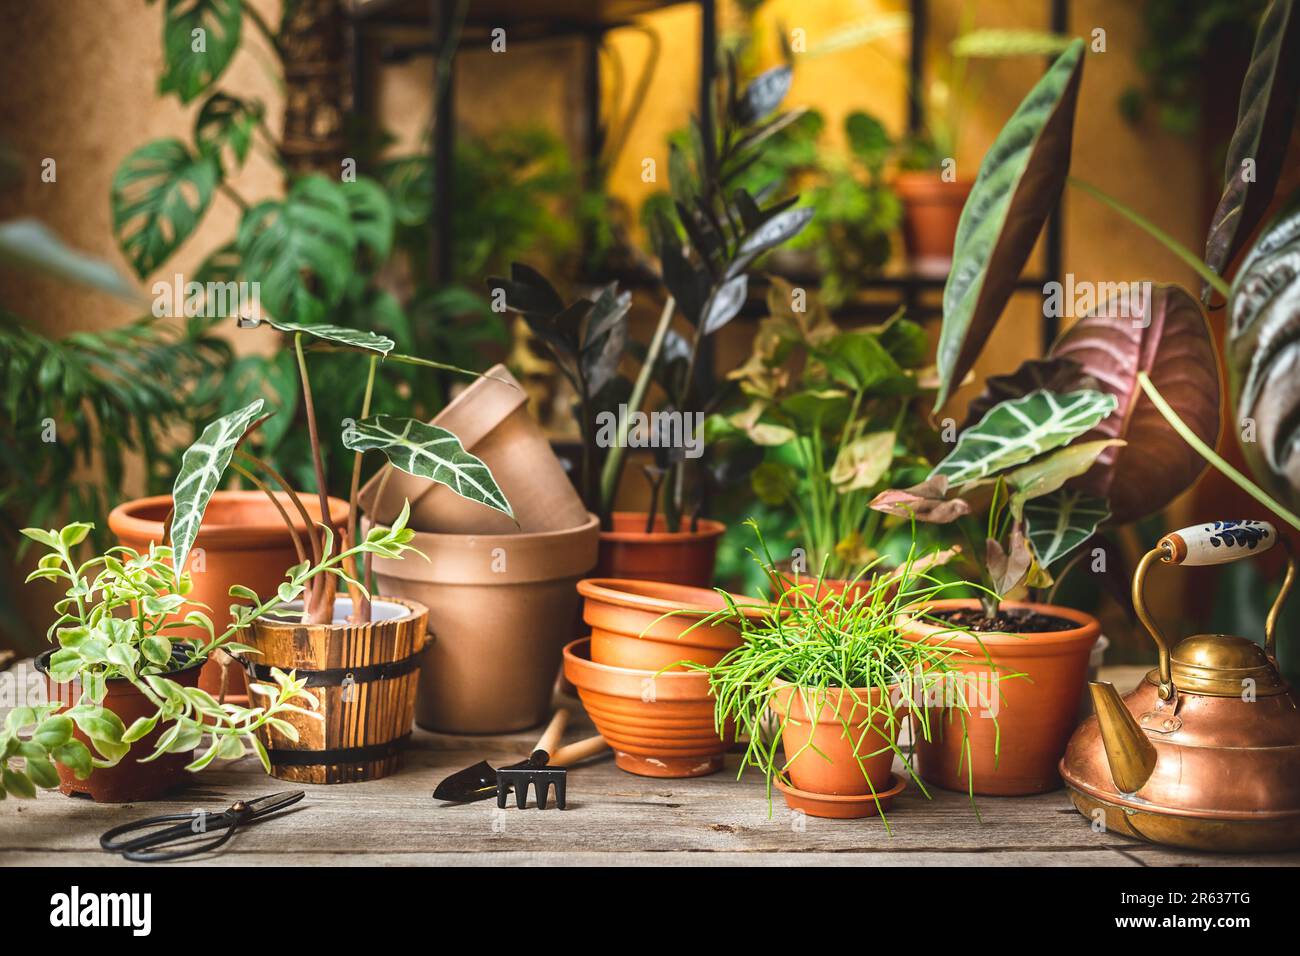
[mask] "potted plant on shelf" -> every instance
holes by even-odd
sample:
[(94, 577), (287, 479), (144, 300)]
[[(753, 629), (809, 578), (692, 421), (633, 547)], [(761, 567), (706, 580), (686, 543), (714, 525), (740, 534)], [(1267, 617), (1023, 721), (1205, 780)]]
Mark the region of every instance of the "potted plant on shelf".
[[(322, 721), (318, 700), (307, 687), (311, 679), (271, 667), (251, 688), (263, 704), (253, 707), (220, 702), (198, 686), (199, 669), (217, 651), (241, 655), (255, 650), (239, 640), (260, 620), (285, 608), (324, 577), (345, 574), (344, 567), (363, 553), (405, 554), (410, 533), (401, 523), (350, 548), (304, 561), (291, 569), (275, 594), (264, 601), (240, 585), (231, 588), (231, 596), (251, 601), (231, 607), (231, 624), (218, 634), (205, 607), (192, 600), (191, 576), (174, 557), (192, 536), (191, 511), (180, 508), (171, 547), (152, 544), (144, 554), (121, 545), (81, 563), (72, 554), (93, 528), (89, 523), (73, 523), (60, 530), (24, 529), (22, 534), (49, 549), (27, 580), (48, 580), (67, 585), (49, 636), (59, 646), (37, 658), (36, 667), (45, 678), (49, 703), (11, 710), (0, 734), (3, 792), (22, 797), (34, 796), (36, 788), (60, 787), (66, 794), (84, 793), (103, 803), (153, 799), (182, 783), (185, 770), (197, 771), (217, 760), (238, 759), (251, 747), (269, 773), (273, 768), (264, 739), (272, 733), (297, 740), (300, 725)], [(196, 454), (223, 453), (200, 440)], [(176, 637), (177, 630), (205, 635), (197, 641)], [(220, 420), (203, 433), (208, 439)]]
[[(931, 616), (981, 635), (980, 660), (969, 661), (973, 675), (992, 680), (998, 673), (1025, 672), (1030, 681), (1005, 688), (1000, 731), (1006, 759), (994, 766), (990, 733), (978, 724), (970, 735), (970, 764), (978, 793), (1029, 793), (1057, 787), (1056, 765), (1068, 737), (1097, 626), (1091, 617), (1054, 605), (1014, 605), (1004, 600), (1019, 589), (1051, 586), (1051, 567), (1066, 569), (1099, 547), (1113, 555), (1098, 526), (1122, 524), (1158, 511), (1196, 480), (1205, 462), (1180, 442), (1142, 391), (1143, 375), (1158, 377), (1200, 434), (1213, 438), (1218, 432), (1219, 386), (1210, 330), (1196, 300), (1178, 287), (1147, 284), (1123, 299), (1099, 304), (1058, 340), (1045, 359), (1029, 360), (1011, 374), (990, 377), (962, 426), (954, 428), (957, 445), (919, 486), (880, 494), (872, 507), (924, 521), (959, 522), (988, 589), (983, 600), (928, 609)], [(1014, 114), (985, 158), (958, 231), (939, 344), (937, 409), (969, 372), (1002, 311), (1048, 213), (1066, 182), (1073, 116), (1083, 59), (1083, 42), (1075, 41), (1055, 62)], [(963, 755), (952, 741), (941, 738), (918, 749), (920, 772), (942, 785), (964, 790)], [(926, 623), (907, 624), (917, 641), (944, 639), (942, 633)], [(1123, 569), (1108, 559), (1105, 573), (1123, 578)]]
[[(522, 313), (576, 385), (581, 431), (588, 441), (581, 487), (602, 524), (599, 576), (659, 580), (698, 586), (711, 585), (714, 555), (723, 526), (702, 516), (711, 483), (724, 470), (686, 455), (685, 443), (702, 440), (694, 421), (704, 416), (707, 371), (699, 362), (706, 340), (733, 320), (747, 301), (749, 268), (761, 256), (792, 238), (808, 223), (812, 210), (794, 207), (797, 195), (762, 209), (759, 198), (736, 186), (737, 178), (759, 155), (762, 144), (799, 114), (775, 113), (791, 85), (791, 67), (782, 65), (760, 75), (742, 90), (729, 79), (718, 82), (718, 127), (710, 143), (695, 135), (689, 151), (673, 147), (669, 164), (676, 221), (659, 220), (655, 232), (667, 298), (636, 379), (622, 405), (629, 414), (616, 415), (602, 431), (590, 417), (601, 399), (593, 385), (610, 385), (622, 355), (622, 306), (601, 311), (593, 323), (593, 307), (579, 302), (566, 306), (552, 287), (533, 270), (516, 266), (509, 279), (490, 279), (493, 291), (503, 293), (507, 308)], [(647, 471), (658, 504), (647, 514), (619, 513), (613, 510), (630, 439), (645, 447), (656, 446), (662, 454)], [(634, 414), (641, 412), (656, 376), (667, 392), (658, 420), (676, 425), (668, 431), (634, 435)], [(679, 309), (691, 327), (690, 336), (680, 336), (669, 327)], [(597, 485), (594, 465), (603, 451)], [(611, 288), (601, 295), (619, 302)]]
[[(237, 447), (244, 436), (261, 422), (261, 399), (211, 425), (185, 458), (173, 495), (172, 539), (178, 568), (184, 568), (210, 497), (228, 466), (277, 502), (262, 474), (279, 484), (308, 531), (299, 535), (286, 507), (278, 506), (301, 561), (322, 562), (346, 554), (328, 573), (315, 578), (274, 614), (261, 617), (252, 626), (247, 640), (260, 657), (244, 666), (259, 681), (273, 667), (296, 669), (321, 690), (323, 722), (300, 725), (288, 734), (279, 724), (259, 729), (274, 775), (299, 782), (328, 783), (372, 779), (391, 773), (411, 725), (421, 654), (425, 644), (427, 609), (417, 602), (394, 597), (372, 598), (369, 588), (372, 558), (400, 559), (402, 550), (366, 548), (362, 565), (355, 560), (357, 543), (384, 539), (392, 530), (377, 526), (362, 536), (357, 508), (362, 454), (379, 450), (394, 468), (446, 485), (456, 493), (511, 515), (510, 507), (484, 463), (464, 450), (455, 434), (415, 420), (371, 413), (372, 386), (381, 359), (463, 373), (453, 366), (395, 353), (391, 338), (337, 326), (264, 319), (260, 322), (290, 337), (299, 375), (319, 499), (328, 485), (307, 359), (312, 352), (351, 352), (367, 356), (366, 389), (357, 419), (345, 422), (341, 441), (353, 454), (347, 522), (339, 536), (322, 523), (312, 522), (300, 497), (269, 464)], [(236, 596), (256, 601), (256, 593), (243, 587)], [(408, 511), (404, 507), (398, 521), (405, 528)], [(348, 596), (337, 594), (340, 580)], [(300, 723), (290, 714), (288, 725)], [(414, 534), (404, 529), (405, 542)]]
[[(860, 579), (862, 569), (878, 560), (887, 534), (882, 515), (866, 508), (875, 493), (896, 484), (920, 480), (929, 470), (923, 433), (912, 424), (918, 419), (916, 404), (923, 391), (918, 377), (929, 347), (923, 329), (899, 315), (878, 327), (850, 331), (839, 329), (815, 295), (774, 277), (767, 298), (770, 315), (760, 323), (749, 360), (731, 373), (750, 403), (728, 421), (768, 454), (751, 475), (752, 488), (762, 502), (790, 509), (798, 520), (797, 556), (782, 569), (796, 579), (818, 579), (823, 587), (842, 592), (851, 582), (865, 590), (871, 582)], [(904, 526), (897, 530), (907, 536), (910, 548), (910, 530)]]
[[(905, 722), (910, 722), (913, 744), (929, 739), (934, 731), (925, 701), (950, 691), (951, 678), (960, 673), (951, 660), (963, 652), (946, 644), (911, 641), (900, 623), (901, 610), (919, 602), (930, 603), (950, 585), (936, 582), (919, 568), (928, 562), (912, 552), (894, 572), (874, 576), (866, 590), (845, 593), (808, 586), (802, 601), (785, 592), (759, 612), (733, 602), (701, 622), (701, 627), (729, 621), (740, 629), (744, 641), (707, 670), (714, 696), (716, 728), (732, 726), (749, 740), (740, 768), (757, 767), (766, 777), (769, 799), (773, 784), (783, 793), (789, 806), (815, 816), (853, 818), (880, 814), (905, 786), (908, 775), (926, 792), (898, 738)], [(761, 556), (755, 556), (771, 575), (777, 572), (760, 534)], [(975, 716), (959, 694), (957, 708), (964, 718)], [(776, 717), (776, 733), (766, 732), (769, 715)], [(903, 764), (903, 777), (892, 771), (896, 758)]]

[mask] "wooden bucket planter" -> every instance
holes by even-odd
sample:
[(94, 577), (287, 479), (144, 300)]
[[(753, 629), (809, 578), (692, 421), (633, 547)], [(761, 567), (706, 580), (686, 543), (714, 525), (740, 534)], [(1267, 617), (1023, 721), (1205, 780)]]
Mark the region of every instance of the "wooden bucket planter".
[[(319, 719), (292, 712), (284, 716), (300, 734), (297, 742), (271, 727), (257, 733), (268, 752), (274, 777), (298, 783), (326, 784), (365, 781), (384, 777), (397, 769), (400, 749), (409, 736), (413, 721), (421, 658), (426, 639), (427, 608), (417, 602), (396, 598), (375, 598), (373, 622), (361, 626), (346, 623), (352, 605), (346, 597), (337, 598), (334, 624), (306, 625), (268, 618), (254, 624), (248, 643), (262, 652), (243, 660), (251, 681), (270, 683), (272, 666), (307, 679), (307, 688), (320, 700)], [(250, 694), (252, 705), (264, 703), (255, 692)]]

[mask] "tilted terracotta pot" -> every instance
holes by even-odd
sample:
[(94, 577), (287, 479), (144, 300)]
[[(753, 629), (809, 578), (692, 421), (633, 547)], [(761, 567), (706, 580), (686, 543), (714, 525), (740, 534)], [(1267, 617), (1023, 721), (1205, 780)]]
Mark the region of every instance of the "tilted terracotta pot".
[[(679, 662), (687, 661), (713, 667), (727, 652), (741, 644), (741, 632), (732, 624), (723, 622), (694, 627), (703, 617), (728, 606), (717, 591), (661, 582), (592, 578), (580, 581), (576, 587), (584, 599), (583, 619), (591, 630), (591, 659), (596, 663), (655, 671), (665, 668), (686, 670)], [(766, 608), (743, 596), (731, 596), (746, 617), (757, 618), (766, 614)]]
[(548, 716), (562, 649), (577, 629), (579, 597), (574, 585), (595, 565), (599, 522), (592, 514), (582, 524), (564, 531), (531, 534), (467, 535), (416, 533), (410, 544), (428, 556), (428, 562), (413, 553), (400, 560), (375, 558), (373, 567), (380, 593), (414, 599), (428, 607), (429, 641), (424, 651), (415, 721), (426, 729), (455, 733), (503, 733), (535, 726)]
[[(228, 595), (232, 584), (247, 586), (264, 599), (274, 595), (288, 568), (300, 563), (288, 529), (275, 505), (260, 491), (216, 491), (212, 496), (195, 542), (189, 566), (193, 588), (188, 598), (211, 608), (209, 614), (219, 633), (228, 621), (228, 608), (236, 601)], [(167, 544), (163, 524), (173, 506), (170, 494), (128, 501), (115, 508), (108, 517), (109, 527), (120, 543), (144, 553), (151, 543)], [(199, 686), (215, 696), (220, 692), (222, 669), (214, 659), (204, 666)], [(228, 673), (227, 700), (246, 700), (247, 689), (241, 669), (230, 666)], [(347, 525), (348, 502), (330, 497), (330, 524), (337, 530)], [(276, 494), (300, 534), (307, 531), (286, 493)], [(300, 492), (299, 497), (312, 520), (320, 518), (319, 496)], [(207, 636), (198, 627), (169, 631), (171, 638), (203, 639)]]
[[(703, 776), (721, 769), (729, 740), (719, 735), (714, 722), (714, 703), (707, 673), (699, 670), (658, 674), (653, 670), (613, 667), (591, 661), (589, 639), (573, 641), (564, 650), (564, 674), (578, 690), (578, 695), (597, 729), (614, 751), (616, 765), (626, 771), (643, 776), (673, 778)], [(735, 735), (728, 729), (725, 736), (731, 739)]]
[[(929, 708), (929, 740), (916, 740), (917, 771), (922, 778), (950, 790), (967, 791), (972, 779), (975, 794), (1010, 796), (1047, 792), (1061, 786), (1057, 765), (1078, 722), (1078, 701), (1087, 674), (1090, 654), (1101, 630), (1094, 617), (1070, 608), (1037, 603), (1003, 602), (1005, 608), (1026, 608), (1078, 624), (1069, 630), (1021, 635), (980, 632), (979, 640), (903, 614), (899, 626), (911, 640), (938, 643), (961, 649), (962, 655), (951, 660), (964, 674), (963, 689), (951, 688), (950, 693), (963, 692), (970, 712), (965, 721), (970, 743), (970, 761), (963, 762), (961, 712), (956, 706)], [(937, 600), (926, 607), (930, 612), (979, 607), (977, 600)]]
[[(706, 588), (712, 585), (718, 540), (725, 530), (723, 523), (701, 518), (696, 531), (667, 532), (663, 516), (657, 516), (652, 533), (645, 532), (647, 514), (616, 511), (611, 517), (612, 529), (600, 533), (600, 560), (597, 571), (598, 577), (663, 582)], [(688, 528), (690, 523), (683, 521), (683, 529)]]
[(919, 274), (931, 276), (946, 276), (951, 269), (955, 236), (962, 211), (973, 186), (973, 180), (944, 181), (938, 172), (901, 172), (893, 182), (893, 187), (902, 202), (904, 239), (913, 270)]
[[(778, 680), (776, 696), (769, 706), (783, 723), (782, 744), (790, 780), (798, 790), (827, 795), (863, 795), (883, 792), (891, 787), (895, 745), (902, 717), (880, 688), (828, 688), (823, 691), (799, 688)], [(891, 712), (895, 719), (891, 726), (889, 719)]]
[[(281, 614), (264, 617), (253, 624), (247, 642), (260, 652), (241, 659), (254, 681), (274, 686), (272, 667), (307, 680), (307, 688), (319, 701), (318, 718), (291, 712), (283, 716), (299, 733), (296, 741), (269, 726), (257, 732), (268, 753), (274, 777), (299, 783), (326, 784), (357, 782), (382, 778), (397, 770), (400, 750), (411, 732), (420, 664), (426, 640), (426, 607), (413, 601), (377, 597), (372, 603), (372, 620), (365, 624), (349, 624), (353, 604), (347, 596), (338, 596), (335, 601), (332, 624), (298, 624), (301, 602), (286, 605)], [(253, 691), (251, 704), (262, 707), (269, 702)]]
[[(68, 795), (87, 794), (96, 802), (125, 803), (156, 799), (187, 783), (190, 775), (184, 768), (194, 759), (192, 752), (167, 754), (147, 763), (138, 762), (153, 753), (158, 740), (167, 729), (164, 725), (132, 744), (129, 753), (114, 767), (95, 768), (85, 780), (78, 779), (72, 771), (56, 763), (61, 792)], [(151, 716), (157, 712), (157, 707), (126, 679), (114, 678), (106, 681), (107, 692), (103, 702), (104, 707), (116, 714), (127, 728), (140, 717)], [(36, 668), (45, 678), (49, 701), (63, 703), (63, 709), (77, 705), (82, 693), (81, 682), (57, 683), (48, 677), (48, 662), (53, 653), (52, 649), (37, 657)], [(184, 687), (198, 686), (202, 663), (164, 675)], [(74, 737), (89, 748), (93, 756), (99, 756), (90, 740), (78, 729), (74, 729)]]
[(490, 507), (461, 497), (447, 487), (385, 465), (362, 489), (359, 500), (365, 515), (382, 524), (388, 524), (399, 514), (404, 500), (410, 501), (411, 511), (408, 526), (416, 530), (445, 534), (508, 534), (563, 531), (582, 525), (587, 519), (586, 508), (538, 423), (529, 415), (526, 392), (503, 365), (496, 365), (464, 390), (431, 422), (456, 434), (464, 448), (487, 464), (519, 523)]

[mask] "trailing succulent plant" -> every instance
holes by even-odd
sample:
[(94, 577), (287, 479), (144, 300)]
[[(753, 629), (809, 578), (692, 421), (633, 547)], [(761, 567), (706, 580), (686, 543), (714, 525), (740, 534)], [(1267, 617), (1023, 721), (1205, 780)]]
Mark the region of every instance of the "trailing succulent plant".
[[(809, 208), (796, 208), (798, 195), (764, 206), (765, 192), (755, 195), (736, 185), (741, 174), (762, 156), (761, 146), (800, 115), (799, 111), (777, 113), (791, 83), (791, 67), (780, 66), (761, 74), (741, 90), (732, 65), (717, 86), (713, 109), (718, 120), (711, 136), (694, 117), (690, 149), (670, 148), (669, 171), (675, 216), (660, 218), (654, 230), (667, 300), (624, 405), (631, 411), (640, 411), (652, 380), (666, 390), (665, 412), (703, 416), (712, 406), (711, 372), (699, 362), (707, 339), (736, 318), (748, 298), (749, 271), (760, 257), (798, 234), (813, 216)], [(585, 442), (583, 491), (590, 507), (607, 520), (622, 471), (632, 418), (623, 415), (616, 434), (596, 448), (589, 416), (626, 386), (616, 373), (622, 353), (626, 312), (613, 286), (602, 290), (600, 298), (585, 306), (582, 299), (568, 305), (536, 271), (516, 264), (510, 278), (490, 278), (489, 285), (504, 296), (505, 308), (523, 314), (536, 335), (548, 346), (578, 392), (578, 412)], [(688, 459), (679, 443), (662, 451), (648, 473), (668, 529), (679, 530), (686, 515), (693, 526), (706, 506), (710, 490), (734, 479), (738, 459), (721, 460), (719, 455)], [(691, 328), (683, 336), (670, 327), (678, 310)], [(599, 488), (591, 487), (591, 469), (603, 451)]]

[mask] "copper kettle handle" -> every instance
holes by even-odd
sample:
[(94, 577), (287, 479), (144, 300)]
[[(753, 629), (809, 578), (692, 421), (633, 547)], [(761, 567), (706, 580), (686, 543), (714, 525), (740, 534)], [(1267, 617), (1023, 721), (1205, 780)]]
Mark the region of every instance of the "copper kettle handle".
[[(1135, 572), (1132, 587), (1132, 598), (1137, 615), (1156, 643), (1159, 651), (1159, 695), (1162, 700), (1171, 700), (1175, 691), (1172, 679), (1169, 642), (1147, 609), (1144, 597), (1145, 576), (1150, 566), (1156, 559), (1165, 564), (1193, 566), (1205, 566), (1229, 563), (1240, 558), (1262, 554), (1281, 540), (1272, 523), (1253, 520), (1217, 521), (1185, 528), (1162, 537), (1153, 548), (1142, 557)], [(1295, 561), (1288, 544), (1283, 540), (1288, 556), (1287, 572), (1283, 584), (1266, 620), (1265, 631), (1265, 651), (1271, 659), (1275, 659), (1275, 630), (1280, 611), (1295, 579)]]

